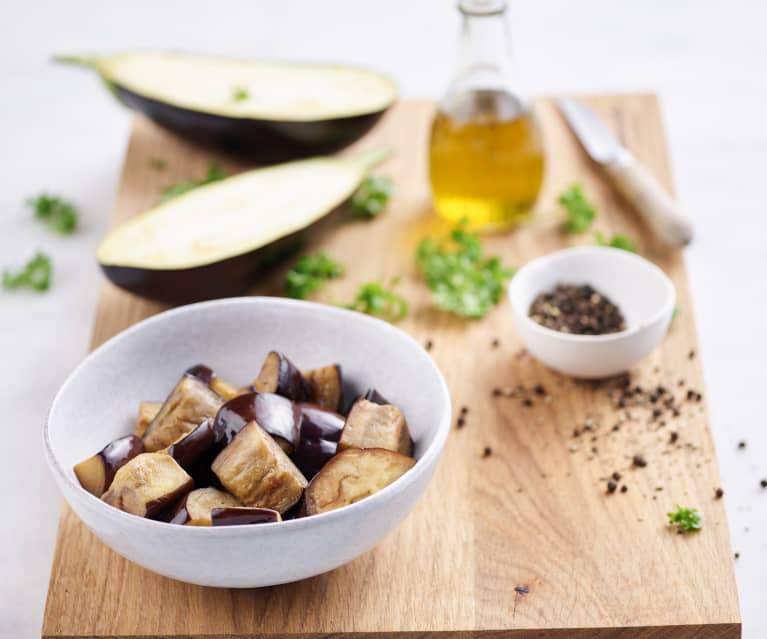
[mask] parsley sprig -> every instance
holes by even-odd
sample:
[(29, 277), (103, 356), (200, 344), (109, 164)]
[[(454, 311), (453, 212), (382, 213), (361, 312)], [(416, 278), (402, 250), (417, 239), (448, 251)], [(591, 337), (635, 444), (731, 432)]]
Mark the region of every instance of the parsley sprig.
[(480, 318), (486, 315), (500, 300), (505, 282), (513, 276), (515, 269), (503, 266), (498, 257), (485, 257), (480, 239), (477, 235), (467, 232), (463, 224), (452, 231), (448, 240), (437, 241), (432, 238), (425, 238), (418, 247), (416, 258), (428, 286), (432, 290), (434, 303), (439, 307), (457, 315), (472, 318)]
[(360, 186), (351, 198), (349, 206), (350, 217), (357, 219), (372, 219), (378, 216), (385, 208), (391, 196), (393, 189), (393, 182), (388, 176), (378, 175), (370, 175), (365, 178)]
[(294, 267), (286, 274), (285, 283), (285, 292), (289, 297), (297, 299), (306, 299), (310, 294), (323, 286), (327, 280), (342, 276), (345, 272), (345, 267), (331, 258), (326, 252), (322, 251), (313, 255), (305, 255), (299, 258)]
[(395, 324), (408, 315), (409, 307), (408, 302), (403, 297), (392, 290), (398, 281), (395, 277), (388, 288), (378, 281), (372, 281), (361, 285), (353, 302), (345, 307), (350, 309), (380, 318)]
[(198, 187), (222, 180), (228, 176), (216, 161), (212, 161), (209, 166), (207, 174), (203, 178), (196, 180), (186, 180), (166, 187), (162, 195), (162, 201), (164, 202), (186, 193)]
[(71, 234), (76, 231), (78, 224), (78, 214), (76, 209), (73, 204), (57, 196), (45, 194), (27, 199), (27, 203), (33, 210), (36, 218), (42, 221), (52, 230), (60, 234), (65, 235)]
[(232, 88), (232, 101), (239, 102), (247, 100), (250, 96), (249, 90), (243, 86), (236, 86)]
[(595, 235), (595, 240), (597, 245), (610, 247), (636, 253), (637, 249), (634, 241), (625, 235), (621, 234), (616, 234), (609, 238), (605, 237), (601, 232), (597, 231)]
[(44, 292), (48, 290), (50, 286), (52, 271), (52, 264), (50, 258), (42, 252), (38, 252), (20, 269), (16, 271), (4, 270), (2, 279), (3, 287), (8, 290), (13, 290), (23, 288), (27, 288), (39, 292)]
[(697, 508), (690, 508), (678, 506), (676, 511), (667, 513), (669, 521), (669, 525), (676, 528), (680, 534), (698, 531), (702, 528), (702, 516)]
[(569, 234), (577, 234), (585, 232), (592, 224), (596, 216), (596, 210), (593, 204), (588, 201), (583, 192), (582, 186), (578, 183), (572, 183), (561, 194), (558, 200), (560, 204), (564, 209), (566, 213), (566, 218), (563, 225), (563, 230)]

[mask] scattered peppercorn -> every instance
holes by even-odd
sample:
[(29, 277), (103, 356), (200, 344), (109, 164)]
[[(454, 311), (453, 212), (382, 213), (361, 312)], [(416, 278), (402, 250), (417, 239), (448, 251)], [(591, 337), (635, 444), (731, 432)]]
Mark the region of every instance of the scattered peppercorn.
[(734, 558), (737, 560), (738, 558), (739, 560), (740, 554), (739, 552), (735, 552), (734, 554)]
[(483, 451), (482, 456), (484, 458), (491, 456), (492, 452), (492, 451), (491, 447), (487, 446), (486, 446)]
[(715, 489), (715, 499), (720, 499), (723, 497), (724, 493), (723, 489), (720, 487)]
[(553, 291), (539, 294), (532, 303), (529, 310), (529, 315), (532, 320), (547, 328), (566, 333), (589, 335), (597, 335), (618, 332), (625, 329), (625, 321), (620, 310), (611, 300), (588, 285), (578, 285), (558, 284)]
[(607, 491), (606, 489), (607, 494), (614, 494), (617, 489), (617, 484), (613, 479), (609, 479), (607, 483)]
[(627, 485), (622, 485), (620, 491), (621, 493), (625, 493), (629, 490), (628, 489)]
[(637, 467), (642, 468), (647, 466), (647, 461), (642, 455), (638, 454), (633, 456), (632, 462), (633, 466)]
[(526, 398), (522, 400), (522, 402), (523, 406), (528, 407), (528, 408), (533, 406), (533, 401), (528, 398)]
[(498, 338), (496, 338), (492, 340), (491, 344), (492, 348), (498, 348), (500, 342)]
[(620, 473), (618, 471), (614, 471), (611, 476), (613, 480), (618, 481), (620, 481), (621, 477), (622, 477)]
[(747, 446), (747, 444), (745, 440), (741, 440), (738, 444), (738, 449), (745, 449)]
[(463, 428), (465, 424), (465, 420), (462, 416), (457, 419), (456, 426), (458, 429)]
[(425, 342), (425, 346), (424, 347), (426, 351), (430, 351), (433, 347), (433, 341), (430, 339), (429, 339)]
[(536, 395), (541, 396), (545, 396), (546, 394), (545, 388), (540, 384), (536, 384), (533, 389), (533, 391)]
[(467, 414), (469, 411), (469, 410), (468, 406), (465, 406), (465, 405), (460, 408), (460, 413), (463, 415)]
[(678, 432), (674, 431), (670, 431), (669, 443), (672, 444), (676, 443), (678, 440), (679, 436)]
[(694, 349), (693, 349), (689, 351), (688, 355), (688, 359), (693, 360), (696, 354), (696, 353)]
[(760, 482), (760, 487), (763, 489), (767, 489), (767, 479), (762, 479)]
[(501, 396), (502, 392), (500, 388), (494, 388), (492, 391), (492, 395), (496, 397)]

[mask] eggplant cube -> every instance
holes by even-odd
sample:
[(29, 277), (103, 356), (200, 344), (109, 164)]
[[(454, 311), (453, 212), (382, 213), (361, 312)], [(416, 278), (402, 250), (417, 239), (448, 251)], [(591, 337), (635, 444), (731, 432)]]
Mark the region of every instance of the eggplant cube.
[(129, 513), (143, 517), (151, 517), (159, 513), (164, 507), (173, 502), (193, 488), (193, 480), (172, 457), (164, 453), (144, 453), (135, 457), (117, 471), (111, 486), (101, 499), (112, 506)]
[(198, 461), (215, 443), (216, 437), (212, 422), (210, 419), (204, 421), (195, 429), (172, 444), (167, 449), (167, 453), (172, 457), (186, 470), (190, 470)]
[(391, 404), (379, 404), (368, 400), (363, 397), (355, 402), (347, 418), (338, 446), (339, 451), (351, 448), (382, 448), (408, 455), (412, 455), (413, 445), (406, 420), (399, 408)]
[(342, 409), (343, 399), (343, 385), (341, 369), (339, 365), (335, 364), (311, 370), (303, 371), (302, 374), (307, 383), (312, 402), (328, 410), (338, 412)]
[(74, 468), (74, 472), (79, 482), (83, 488), (98, 498), (109, 488), (118, 469), (136, 456), (144, 452), (144, 445), (142, 440), (134, 435), (130, 435), (113, 441), (98, 453), (79, 463)]
[(216, 458), (211, 467), (223, 486), (245, 505), (276, 510), (281, 513), (286, 511), (299, 500), (308, 482), (277, 443), (253, 420), (242, 428), (232, 441)]
[(274, 510), (265, 508), (237, 507), (224, 507), (214, 509), (211, 514), (212, 526), (243, 525), (269, 523), (274, 523), (282, 521), (280, 513)]
[(291, 400), (299, 402), (308, 399), (309, 393), (308, 383), (294, 364), (283, 354), (272, 350), (265, 359), (257, 378), (252, 383), (257, 392), (278, 394)]
[(190, 491), (178, 506), (173, 516), (169, 519), (169, 523), (199, 526), (212, 526), (211, 514), (214, 509), (226, 509), (241, 506), (240, 502), (230, 494), (212, 487), (208, 487)]
[(134, 429), (134, 435), (140, 438), (144, 436), (149, 425), (159, 412), (162, 407), (163, 403), (159, 402), (141, 401), (139, 405), (137, 418)]
[(359, 449), (353, 448), (336, 454), (313, 479), (305, 493), (306, 515), (312, 515), (332, 510), (355, 503), (379, 491), (399, 478), (415, 464), (415, 459), (396, 452), (384, 449)]
[(152, 452), (165, 448), (195, 429), (206, 419), (213, 419), (223, 403), (222, 399), (198, 378), (190, 375), (184, 375), (169, 396), (156, 416), (149, 425), (144, 436), (144, 443), (147, 451)]

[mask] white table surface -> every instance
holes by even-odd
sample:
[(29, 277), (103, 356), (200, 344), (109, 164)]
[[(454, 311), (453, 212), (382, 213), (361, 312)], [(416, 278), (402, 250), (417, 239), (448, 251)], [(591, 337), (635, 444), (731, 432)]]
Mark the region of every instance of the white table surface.
[[(348, 61), (375, 66), (395, 76), (405, 97), (438, 97), (444, 89), (455, 53), (458, 19), (452, 0), (284, 1), (196, 1), (2, 0), (0, 12), (0, 267), (22, 263), (39, 247), (55, 261), (55, 283), (48, 295), (0, 293), (0, 405), (4, 408), (0, 494), (0, 638), (16, 639), (39, 636), (60, 500), (42, 457), (40, 430), (49, 403), (58, 386), (86, 353), (100, 277), (93, 252), (107, 225), (129, 130), (130, 116), (83, 72), (49, 64), (52, 52), (105, 52), (134, 48), (166, 48), (270, 58)], [(767, 345), (761, 337), (767, 311), (767, 214), (765, 203), (767, 61), (767, 5), (753, 0), (516, 0), (511, 13), (518, 62), (529, 91), (536, 93), (654, 90), (661, 95), (679, 199), (694, 219), (698, 239), (687, 252), (711, 411), (734, 549), (741, 553), (736, 567), (746, 639), (767, 637), (764, 576), (767, 565), (767, 492), (759, 488), (759, 479), (767, 476), (767, 421), (762, 413)], [(56, 238), (34, 222), (21, 202), (43, 189), (70, 197), (82, 211), (82, 229), (76, 237)], [(746, 450), (736, 450), (741, 438), (749, 442)]]

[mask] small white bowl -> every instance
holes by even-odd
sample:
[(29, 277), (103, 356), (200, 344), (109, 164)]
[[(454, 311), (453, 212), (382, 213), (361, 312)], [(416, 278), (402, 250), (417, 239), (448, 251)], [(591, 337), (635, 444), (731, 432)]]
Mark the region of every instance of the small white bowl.
[[(62, 493), (78, 517), (107, 545), (128, 559), (164, 576), (200, 585), (219, 587), (261, 587), (295, 581), (334, 569), (373, 547), (400, 523), (425, 490), (435, 470), (450, 428), (451, 402), (444, 379), (431, 358), (415, 340), (390, 324), (355, 312), (324, 305), (282, 299), (250, 297), (221, 300), (182, 307), (152, 317), (119, 334), (89, 355), (69, 377), (55, 397), (44, 431), (45, 455)], [(73, 474), (73, 465), (96, 452), (113, 439), (131, 433), (139, 399), (164, 399), (186, 368), (201, 361), (211, 366), (222, 378), (239, 383), (254, 378), (268, 350), (282, 350), (303, 369), (340, 362), (345, 378), (355, 383), (357, 392), (373, 386), (405, 412), (415, 443), (416, 466), (391, 485), (356, 504), (316, 516), (277, 523), (213, 528), (174, 525), (133, 516), (110, 506), (82, 489)]]
[[(548, 367), (577, 378), (604, 378), (624, 372), (632, 368), (661, 342), (669, 326), (675, 305), (675, 290), (671, 281), (656, 265), (637, 255), (623, 250), (604, 247), (576, 247), (555, 252), (533, 260), (519, 270), (509, 284), (509, 296), (516, 328), (524, 345), (530, 353)], [(620, 332), (596, 336), (568, 334), (543, 327), (528, 316), (530, 305), (538, 294), (555, 289), (557, 284), (589, 284), (612, 300), (620, 309), (626, 321), (627, 328)]]

